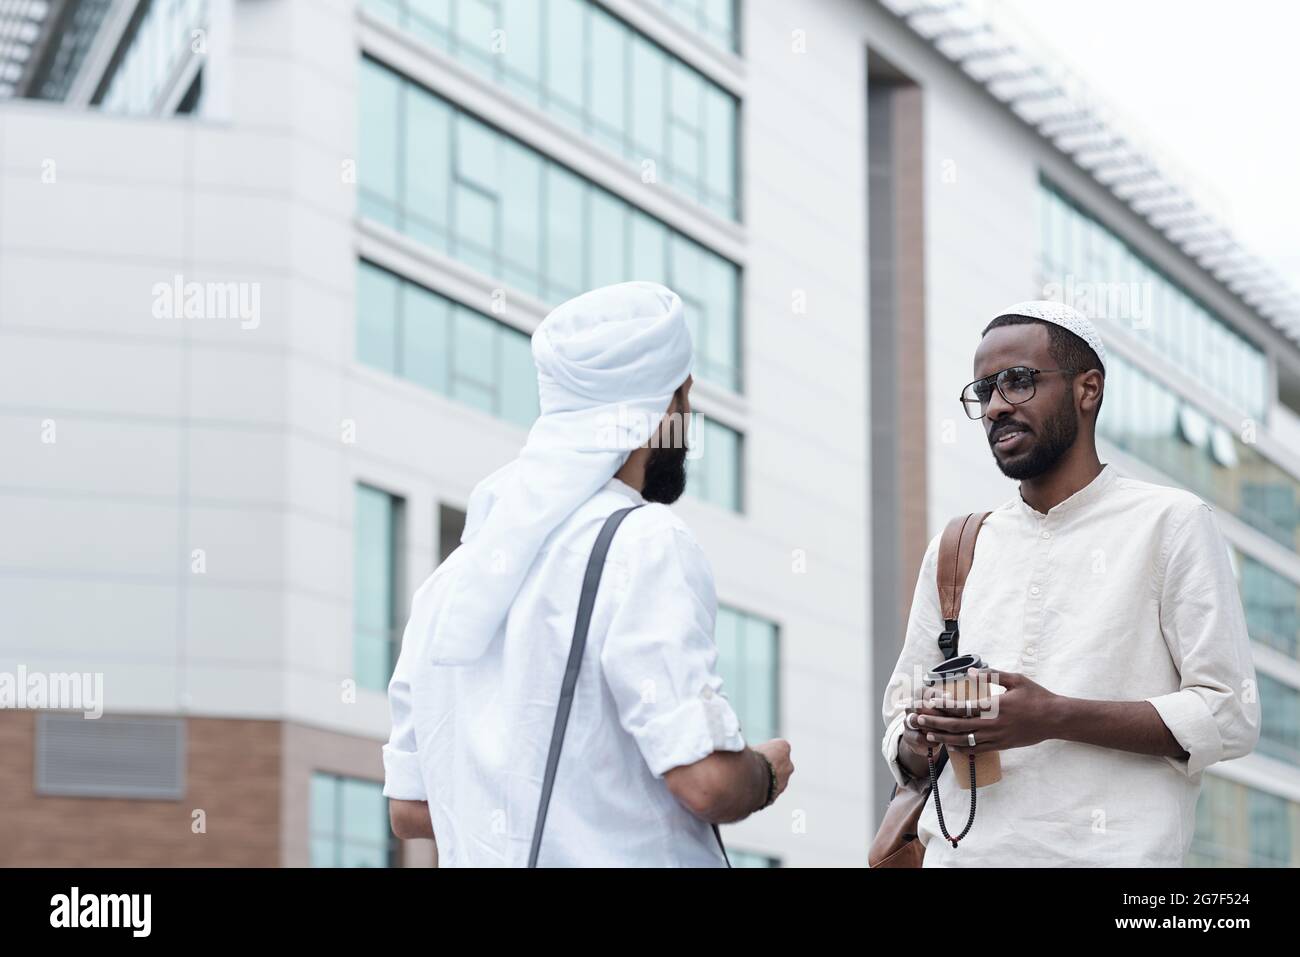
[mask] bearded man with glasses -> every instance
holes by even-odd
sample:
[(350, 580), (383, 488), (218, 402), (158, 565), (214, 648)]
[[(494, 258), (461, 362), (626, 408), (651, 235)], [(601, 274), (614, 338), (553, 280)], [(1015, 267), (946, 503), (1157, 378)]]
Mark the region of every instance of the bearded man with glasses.
[(1193, 837), (1202, 773), (1209, 765), (1251, 752), (1259, 737), (1260, 713), (1245, 619), (1226, 545), (1206, 504), (1189, 492), (1123, 476), (1099, 458), (1094, 435), (1105, 388), (1105, 348), (1093, 324), (1076, 309), (1041, 300), (1012, 306), (987, 325), (974, 356), (974, 379), (959, 394), (967, 416), (982, 425), (998, 468), (1020, 482), (1019, 495), (989, 514), (978, 537), (961, 609), (961, 650), (985, 659), (995, 692), (974, 715), (921, 700), (921, 677), (941, 662), (936, 638), (945, 628), (935, 580), (940, 535), (931, 540), (918, 579), (903, 649), (885, 694), (883, 754), (898, 783), (929, 774), (930, 759), (945, 745), (951, 758), (937, 781), (941, 803), (963, 818), (970, 792), (960, 790), (953, 775), (967, 773), (968, 755), (999, 751), (1003, 777), (978, 790), (978, 820), (958, 846), (943, 840), (932, 797), (917, 825), (926, 866), (1181, 866)]

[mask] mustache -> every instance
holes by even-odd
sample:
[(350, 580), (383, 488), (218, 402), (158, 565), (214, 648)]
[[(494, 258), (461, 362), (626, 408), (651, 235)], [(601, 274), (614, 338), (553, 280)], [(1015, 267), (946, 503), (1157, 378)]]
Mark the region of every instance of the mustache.
[(1004, 420), (993, 427), (988, 434), (988, 440), (990, 444), (994, 443), (1005, 433), (1012, 430), (1020, 430), (1032, 434), (1032, 430), (1025, 424), (1021, 422)]

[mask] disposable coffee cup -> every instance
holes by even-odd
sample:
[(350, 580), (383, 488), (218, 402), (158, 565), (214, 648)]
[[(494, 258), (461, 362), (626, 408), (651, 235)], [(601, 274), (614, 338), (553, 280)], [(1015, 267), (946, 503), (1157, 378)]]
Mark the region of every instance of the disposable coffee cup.
[[(967, 672), (972, 668), (986, 673), (987, 667), (978, 655), (963, 655), (947, 660), (925, 675), (925, 684), (940, 689), (940, 699), (955, 699), (958, 709), (968, 703), (972, 714), (980, 714), (979, 701), (981, 693), (997, 695), (1006, 689), (991, 683), (987, 675), (971, 677)], [(1000, 782), (1002, 774), (999, 752), (991, 751), (974, 754), (976, 788)], [(958, 755), (950, 750), (949, 762), (959, 787), (963, 790), (970, 790), (970, 755)], [(978, 744), (979, 732), (976, 728), (975, 735)]]

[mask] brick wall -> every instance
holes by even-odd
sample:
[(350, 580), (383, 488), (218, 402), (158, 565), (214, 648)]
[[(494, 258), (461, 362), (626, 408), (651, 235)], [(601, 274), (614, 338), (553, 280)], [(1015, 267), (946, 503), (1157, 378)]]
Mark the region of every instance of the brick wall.
[[(37, 796), (34, 785), (35, 711), (0, 711), (0, 866), (277, 866), (280, 862), (281, 726), (279, 722), (191, 718), (187, 723), (186, 789), (180, 801)], [(192, 832), (194, 810), (205, 811), (206, 834)]]

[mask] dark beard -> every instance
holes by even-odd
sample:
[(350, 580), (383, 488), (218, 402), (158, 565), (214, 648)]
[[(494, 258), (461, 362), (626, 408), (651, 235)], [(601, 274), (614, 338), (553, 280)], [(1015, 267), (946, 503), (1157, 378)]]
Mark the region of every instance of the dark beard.
[(1073, 405), (1071, 392), (1067, 392), (1058, 408), (1045, 422), (1040, 434), (1035, 436), (1035, 441), (1027, 451), (1006, 460), (1001, 459), (994, 452), (994, 458), (1003, 474), (1013, 479), (1020, 480), (1034, 479), (1052, 470), (1075, 442), (1078, 432), (1078, 422)]
[(683, 443), (677, 447), (652, 447), (646, 463), (642, 496), (646, 501), (669, 505), (678, 500), (684, 492), (687, 480), (686, 467), (686, 456), (688, 450)]

